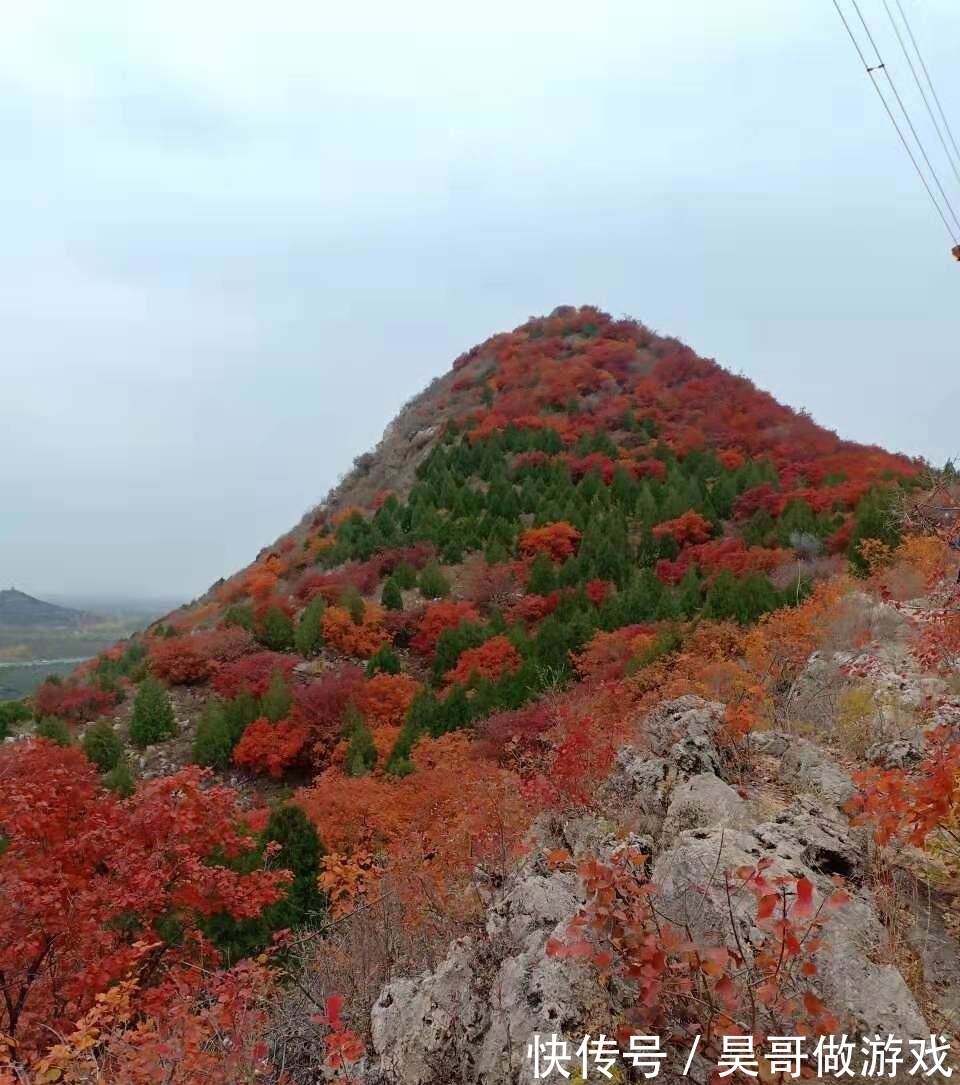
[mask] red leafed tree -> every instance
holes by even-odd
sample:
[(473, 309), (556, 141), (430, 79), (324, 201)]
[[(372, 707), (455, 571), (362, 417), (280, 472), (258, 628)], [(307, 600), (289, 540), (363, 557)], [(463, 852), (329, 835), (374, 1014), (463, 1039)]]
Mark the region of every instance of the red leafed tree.
[(659, 481), (665, 481), (667, 476), (667, 469), (665, 464), (661, 460), (651, 459), (642, 459), (633, 464), (631, 469), (636, 478), (653, 478)]
[(325, 671), (322, 675), (306, 684), (297, 686), (294, 691), (295, 702), (304, 719), (313, 730), (320, 732), (333, 728), (339, 728), (346, 708), (350, 701), (356, 699), (364, 683), (364, 673), (360, 666), (350, 664), (343, 664)]
[(499, 764), (524, 771), (535, 754), (545, 755), (548, 749), (540, 736), (557, 722), (549, 707), (540, 701), (520, 709), (495, 713), (478, 724), (479, 744), (483, 754)]
[(530, 528), (521, 533), (519, 540), (520, 552), (525, 556), (532, 557), (539, 553), (545, 553), (554, 561), (561, 562), (573, 555), (580, 540), (580, 532), (567, 522), (560, 521), (537, 528)]
[(149, 654), (150, 667), (155, 675), (172, 685), (186, 685), (203, 683), (209, 680), (215, 669), (213, 661), (203, 655), (193, 637), (184, 636), (168, 639), (160, 638), (154, 639), (150, 645)]
[(735, 471), (744, 466), (746, 462), (746, 457), (740, 450), (733, 448), (720, 450), (715, 456), (725, 470), (730, 471)]
[(293, 595), (304, 604), (319, 595), (330, 605), (336, 604), (347, 590), (354, 589), (364, 596), (373, 592), (382, 574), (382, 563), (378, 558), (367, 562), (349, 564), (335, 571), (306, 573), (295, 585)]
[(150, 642), (149, 653), (150, 668), (156, 676), (171, 685), (199, 684), (208, 681), (221, 665), (238, 659), (254, 648), (254, 640), (247, 630), (237, 627), (227, 627), (174, 638), (155, 638)]
[(698, 566), (708, 576), (725, 570), (740, 577), (751, 572), (767, 572), (791, 562), (792, 552), (780, 548), (750, 547), (740, 537), (727, 537), (688, 547), (674, 560), (659, 560), (656, 565), (656, 575), (665, 583), (676, 585), (680, 583), (691, 567)]
[(357, 707), (372, 726), (398, 726), (403, 720), (412, 703), (420, 685), (414, 678), (405, 674), (378, 673), (365, 681), (359, 691), (356, 699)]
[(534, 625), (555, 611), (562, 600), (563, 594), (558, 588), (548, 595), (528, 595), (521, 599), (506, 612), (506, 616), (509, 622), (521, 621), (529, 627)]
[(286, 771), (301, 760), (306, 751), (310, 735), (309, 729), (296, 712), (285, 719), (275, 722), (261, 716), (246, 728), (233, 753), (234, 764), (250, 772), (268, 775), (274, 779), (281, 779)]
[[(50, 1028), (65, 1033), (90, 1007), (96, 995), (127, 974), (138, 961), (138, 941), (150, 943), (150, 973), (165, 975), (170, 983), (192, 982), (194, 960), (201, 952), (209, 962), (217, 957), (198, 932), (201, 917), (227, 913), (237, 919), (254, 918), (280, 896), (286, 873), (260, 870), (242, 875), (212, 860), (239, 856), (249, 849), (251, 840), (238, 830), (241, 814), (237, 793), (227, 787), (205, 787), (205, 773), (195, 768), (142, 784), (131, 798), (123, 801), (100, 787), (97, 772), (76, 747), (62, 748), (41, 740), (0, 747), (0, 831), (6, 843), (0, 854), (0, 975), (4, 976), (0, 1012), (0, 1032), (16, 1038), (22, 1055), (47, 1042)], [(183, 936), (168, 943), (161, 932), (179, 926)]]
[[(188, 985), (181, 974), (175, 982), (153, 981), (148, 990), (138, 973), (150, 973), (151, 948), (144, 946), (133, 978), (115, 983), (77, 1023), (73, 1031), (53, 1042), (45, 1054), (31, 1062), (29, 1075), (26, 1066), (18, 1066), (18, 1078), (8, 1077), (0, 1066), (0, 1085), (12, 1085), (25, 1081), (85, 1085), (101, 1082), (122, 1085), (226, 1085), (273, 1078), (275, 1069), (270, 1060), (269, 1032), (271, 1000), (277, 996), (278, 977), (268, 961), (244, 961), (228, 970), (196, 969), (196, 982)], [(339, 1037), (331, 1033), (324, 1039), (328, 1050)]]
[(451, 683), (467, 683), (472, 677), (494, 679), (519, 667), (521, 663), (521, 657), (512, 643), (506, 635), (498, 635), (477, 647), (464, 650), (459, 656), (456, 666), (446, 674), (446, 680)]
[(272, 569), (261, 567), (254, 567), (247, 575), (244, 586), (245, 593), (254, 600), (260, 600), (268, 598), (276, 592), (278, 581), (277, 572)]
[(319, 768), (325, 765), (341, 737), (345, 711), (349, 703), (358, 701), (364, 684), (363, 670), (358, 666), (351, 664), (343, 664), (327, 671), (318, 678), (308, 683), (295, 685), (293, 692), (298, 717), (305, 723), (308, 729), (311, 761)]
[(573, 657), (577, 670), (584, 679), (602, 681), (612, 681), (624, 678), (628, 663), (653, 642), (657, 626), (649, 624), (639, 624), (624, 627), (610, 632), (602, 631), (595, 633), (582, 652)]
[(600, 607), (608, 597), (611, 585), (608, 581), (597, 578), (589, 581), (584, 588), (584, 593), (590, 602), (595, 606)]
[(267, 692), (274, 674), (279, 673), (285, 678), (289, 678), (298, 660), (288, 654), (265, 651), (244, 656), (221, 667), (214, 676), (211, 683), (213, 688), (220, 696), (229, 699), (242, 692), (247, 692), (256, 697), (261, 697)]
[(522, 564), (507, 562), (490, 565), (483, 562), (466, 566), (468, 581), (467, 593), (471, 601), (481, 608), (504, 605), (521, 593), (518, 568), (522, 568)]
[(691, 510), (674, 519), (657, 525), (653, 530), (654, 538), (672, 537), (680, 546), (703, 543), (710, 539), (712, 532), (712, 525), (700, 514)]
[(411, 643), (413, 650), (424, 656), (432, 655), (442, 631), (452, 629), (467, 621), (479, 621), (479, 614), (471, 603), (445, 600), (428, 605), (421, 619)]
[(60, 684), (50, 682), (42, 684), (32, 698), (37, 716), (56, 716), (74, 723), (82, 722), (92, 719), (113, 707), (116, 702), (115, 695), (98, 687), (66, 683)]
[(513, 467), (518, 468), (527, 466), (532, 467), (537, 467), (542, 466), (550, 462), (551, 458), (548, 454), (542, 451), (533, 451), (517, 454), (513, 459)]
[(330, 520), (331, 524), (334, 528), (338, 527), (356, 515), (363, 517), (365, 514), (365, 510), (359, 506), (348, 506), (332, 514)]
[(733, 515), (735, 519), (748, 519), (757, 512), (763, 510), (768, 512), (774, 517), (778, 517), (782, 513), (784, 506), (784, 496), (776, 491), (770, 483), (766, 482), (746, 491), (738, 497), (733, 506)]
[(613, 460), (601, 453), (591, 453), (584, 457), (574, 458), (569, 461), (569, 468), (573, 478), (576, 482), (594, 472), (598, 473), (607, 486), (611, 483), (616, 470), (616, 465)]

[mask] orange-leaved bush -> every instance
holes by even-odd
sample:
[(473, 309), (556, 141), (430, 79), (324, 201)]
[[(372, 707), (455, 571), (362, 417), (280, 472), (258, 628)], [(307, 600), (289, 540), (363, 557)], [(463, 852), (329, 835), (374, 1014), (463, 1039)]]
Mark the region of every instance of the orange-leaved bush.
[(479, 615), (475, 607), (468, 602), (443, 600), (428, 605), (417, 626), (416, 631), (411, 641), (411, 648), (421, 655), (429, 656), (433, 654), (440, 636), (446, 629), (453, 629), (465, 622), (479, 620)]
[(381, 647), (388, 643), (390, 638), (384, 627), (382, 607), (366, 601), (363, 605), (363, 620), (357, 623), (347, 608), (339, 606), (328, 607), (324, 613), (322, 623), (324, 642), (329, 648), (346, 656), (358, 658), (369, 658)]
[(251, 772), (265, 774), (275, 779), (281, 779), (286, 771), (296, 764), (305, 753), (310, 735), (309, 729), (296, 713), (275, 723), (263, 715), (247, 726), (233, 752), (233, 760), (236, 765)]
[(653, 528), (653, 535), (657, 540), (669, 536), (681, 546), (708, 542), (712, 534), (712, 525), (700, 514), (691, 510), (673, 519), (659, 524)]
[(363, 682), (356, 695), (356, 706), (371, 726), (395, 726), (400, 724), (406, 715), (421, 685), (414, 678), (406, 674), (377, 673)]
[(519, 653), (506, 635), (497, 635), (477, 647), (464, 650), (458, 658), (456, 666), (446, 673), (445, 678), (448, 683), (466, 683), (473, 679), (496, 679), (509, 671), (517, 670), (522, 661)]
[(521, 533), (519, 539), (519, 550), (524, 556), (531, 557), (543, 552), (554, 561), (561, 562), (573, 555), (580, 539), (580, 532), (568, 522), (560, 521), (537, 528), (529, 528)]

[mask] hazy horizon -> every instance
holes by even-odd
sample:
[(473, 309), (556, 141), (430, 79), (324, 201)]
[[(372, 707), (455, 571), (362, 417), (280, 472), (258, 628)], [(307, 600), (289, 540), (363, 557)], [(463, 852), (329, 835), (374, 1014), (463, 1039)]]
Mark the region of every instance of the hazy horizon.
[[(317, 504), (409, 399), (473, 344), (562, 304), (593, 304), (676, 337), (842, 436), (941, 464), (960, 452), (952, 414), (960, 266), (831, 6), (739, 0), (721, 9), (703, 0), (660, 6), (604, 0), (586, 18), (571, 2), (491, 3), (475, 14), (420, 0), (399, 10), (379, 0), (335, 12), (288, 0), (257, 10), (180, 1), (135, 13), (109, 0), (78, 7), (62, 2), (7, 12), (0, 48), (0, 134), (7, 164), (0, 187), (12, 214), (0, 258), (0, 317), (3, 321), (0, 582), (44, 598), (149, 596), (188, 601), (243, 566)], [(947, 112), (960, 132), (959, 7), (946, 1), (904, 2)], [(926, 120), (880, 3), (862, 5), (915, 119)]]

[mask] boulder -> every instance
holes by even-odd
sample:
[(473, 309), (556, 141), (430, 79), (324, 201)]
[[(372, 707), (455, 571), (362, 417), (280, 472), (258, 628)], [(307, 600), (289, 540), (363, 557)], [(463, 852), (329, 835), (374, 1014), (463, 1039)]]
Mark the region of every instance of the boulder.
[(896, 740), (875, 743), (867, 749), (866, 754), (868, 761), (872, 764), (887, 768), (907, 769), (920, 763), (925, 755), (924, 744), (918, 739), (901, 738)]
[(844, 806), (856, 793), (856, 787), (848, 774), (839, 768), (831, 756), (816, 744), (804, 738), (792, 737), (787, 748), (781, 757), (780, 769), (782, 779), (799, 791), (811, 793), (838, 807)]
[(663, 839), (673, 838), (681, 831), (705, 826), (738, 825), (745, 819), (747, 806), (736, 791), (712, 772), (705, 772), (691, 777), (676, 787), (673, 791), (662, 830)]

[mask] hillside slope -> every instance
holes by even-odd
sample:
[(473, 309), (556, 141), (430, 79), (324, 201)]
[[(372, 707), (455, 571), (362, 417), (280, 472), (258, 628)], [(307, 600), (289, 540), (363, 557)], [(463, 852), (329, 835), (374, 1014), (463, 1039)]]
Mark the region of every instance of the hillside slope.
[[(342, 484), (292, 531), (262, 551), (256, 562), (151, 628), (146, 639), (151, 671), (169, 685), (234, 697), (247, 691), (261, 696), (273, 671), (296, 680), (298, 713), (281, 756), (267, 730), (209, 740), (205, 730), (193, 752), (201, 762), (224, 768), (232, 746), (239, 746), (233, 764), (275, 777), (323, 769), (336, 749), (341, 719), (321, 719), (309, 703), (334, 665), (368, 692), (343, 694), (362, 708), (382, 765), (395, 774), (410, 770), (409, 755), (419, 736), (456, 730), (497, 710), (514, 710), (596, 667), (583, 653), (596, 640), (628, 662), (640, 637), (651, 653), (665, 649), (675, 625), (698, 616), (747, 622), (803, 595), (815, 579), (843, 567), (864, 533), (884, 537), (894, 479), (909, 487), (923, 465), (883, 451), (845, 442), (674, 340), (661, 338), (634, 322), (613, 320), (594, 309), (562, 309), (472, 349), (400, 413), (375, 451), (360, 458)], [(174, 759), (189, 756), (183, 741)]]
[(93, 616), (82, 612), (42, 601), (15, 589), (0, 590), (0, 629), (77, 629), (96, 620)]
[[(848, 508), (865, 482), (896, 475), (914, 476), (922, 466), (915, 460), (845, 441), (710, 360), (701, 358), (677, 339), (661, 337), (631, 319), (615, 321), (594, 308), (559, 307), (547, 318), (533, 319), (512, 332), (496, 335), (460, 356), (450, 370), (408, 403), (388, 428), (376, 449), (358, 458), (344, 480), (301, 523), (292, 537), (303, 538), (313, 522), (351, 507), (372, 509), (378, 495), (389, 491), (403, 497), (411, 490), (417, 469), (450, 421), (473, 429), (473, 441), (512, 428), (556, 431), (566, 449), (591, 434), (606, 434), (617, 451), (613, 458), (642, 477), (643, 450), (682, 457), (695, 448), (728, 453), (726, 460), (769, 458), (779, 470), (786, 470), (781, 508), (789, 504), (791, 488), (807, 498), (810, 488), (850, 481), (853, 488), (819, 499), (826, 508), (835, 496)], [(609, 464), (597, 459), (592, 466), (608, 476)], [(646, 427), (638, 438), (638, 421)]]
[[(0, 1031), (16, 1039), (18, 1063), (91, 1083), (106, 1065), (138, 1085), (161, 1063), (170, 1082), (293, 1079), (363, 1080), (367, 1085), (528, 1082), (527, 1031), (625, 1035), (631, 1027), (670, 1038), (672, 1057), (702, 1028), (705, 1058), (717, 1058), (721, 1032), (813, 1034), (955, 1028), (960, 855), (948, 845), (960, 812), (956, 666), (960, 644), (950, 551), (938, 537), (907, 535), (931, 472), (922, 463), (838, 438), (677, 342), (589, 308), (561, 309), (474, 348), (408, 406), (329, 497), (248, 566), (10, 714), (8, 728), (22, 740), (0, 746), (7, 805), (0, 804), (0, 876), (17, 888), (0, 902), (0, 971), (25, 978), (0, 1013)], [(49, 1029), (66, 1034), (81, 1021), (74, 1047), (49, 1053)], [(920, 928), (937, 931), (937, 946), (920, 945)], [(909, 878), (917, 899), (897, 896)]]

